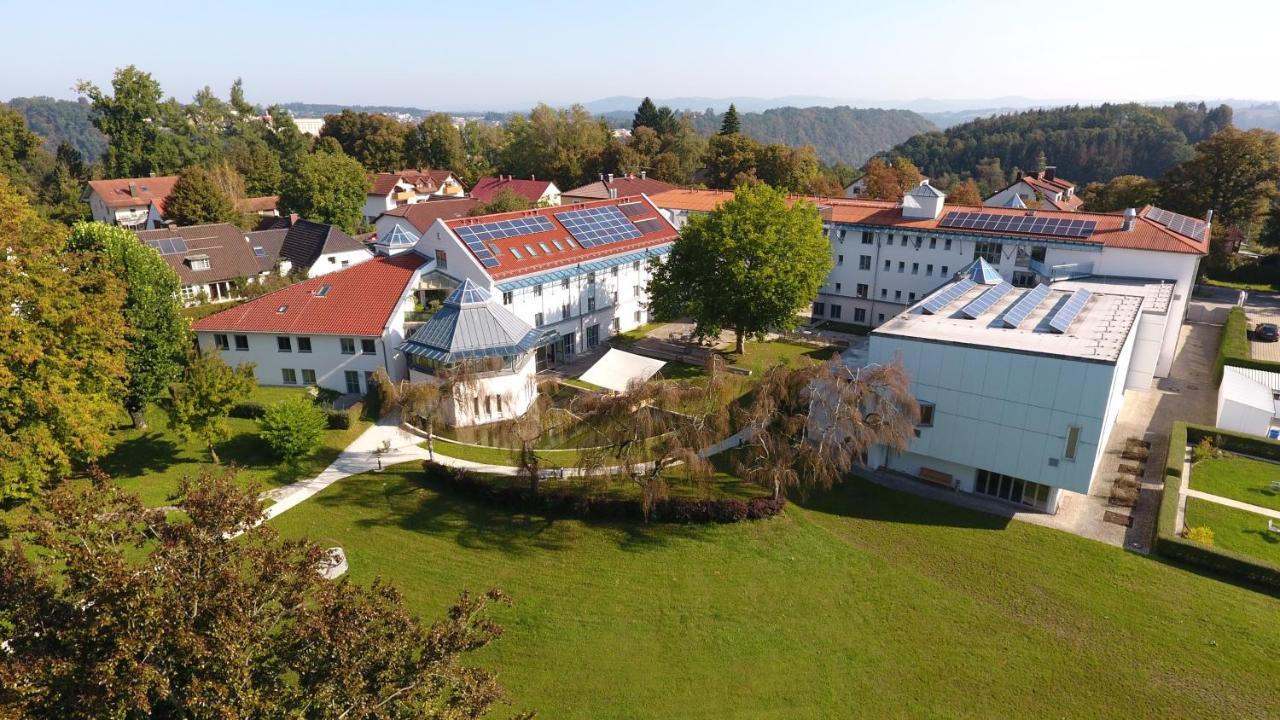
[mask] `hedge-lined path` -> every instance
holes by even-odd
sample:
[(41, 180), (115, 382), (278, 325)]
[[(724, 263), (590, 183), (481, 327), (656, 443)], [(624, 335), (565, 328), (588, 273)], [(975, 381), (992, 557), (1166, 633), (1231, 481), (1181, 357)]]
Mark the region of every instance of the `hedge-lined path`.
[(1193, 498), (1203, 500), (1264, 516), (1274, 519), (1280, 520), (1280, 510), (1275, 510), (1204, 492), (1186, 488), (1183, 492), (1183, 497), (1181, 505), (1185, 507), (1185, 498)]

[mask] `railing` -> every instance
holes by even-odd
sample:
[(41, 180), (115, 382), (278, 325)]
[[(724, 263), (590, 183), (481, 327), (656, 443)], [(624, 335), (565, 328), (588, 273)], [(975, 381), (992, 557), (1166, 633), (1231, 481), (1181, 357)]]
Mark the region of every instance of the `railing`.
[(1075, 263), (1055, 265), (1050, 266), (1043, 262), (1032, 259), (1028, 264), (1029, 269), (1050, 281), (1067, 280), (1089, 276), (1093, 274), (1093, 263)]

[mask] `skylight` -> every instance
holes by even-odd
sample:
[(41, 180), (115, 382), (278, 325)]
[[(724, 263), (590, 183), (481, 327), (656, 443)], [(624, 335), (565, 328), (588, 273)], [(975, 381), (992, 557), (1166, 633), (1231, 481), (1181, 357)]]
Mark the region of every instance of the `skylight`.
[(331, 288), (331, 284), (322, 284), (315, 292), (315, 296), (321, 298), (326, 297)]

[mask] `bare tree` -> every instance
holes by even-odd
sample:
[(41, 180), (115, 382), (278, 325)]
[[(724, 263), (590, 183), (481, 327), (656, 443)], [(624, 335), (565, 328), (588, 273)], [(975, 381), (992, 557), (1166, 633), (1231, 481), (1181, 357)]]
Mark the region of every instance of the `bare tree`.
[[(505, 439), (503, 445), (517, 447), (517, 464), (520, 473), (528, 478), (530, 491), (535, 494), (539, 493), (543, 459), (539, 451), (544, 439), (550, 434), (563, 429), (572, 419), (568, 413), (556, 411), (552, 404), (552, 395), (556, 386), (556, 380), (551, 380), (539, 386), (532, 403), (525, 412), (514, 418), (503, 421), (498, 425), (499, 436)], [(508, 407), (514, 407), (514, 399), (509, 393), (504, 400)]]
[(744, 441), (734, 471), (747, 480), (771, 489), (776, 500), (789, 488), (809, 486), (829, 488), (855, 465), (865, 465), (869, 449), (879, 445), (900, 453), (908, 447), (919, 419), (919, 406), (910, 391), (910, 380), (900, 364), (874, 365), (854, 370), (836, 359), (823, 364), (792, 368), (777, 366), (769, 370), (755, 388), (751, 400), (742, 415)]

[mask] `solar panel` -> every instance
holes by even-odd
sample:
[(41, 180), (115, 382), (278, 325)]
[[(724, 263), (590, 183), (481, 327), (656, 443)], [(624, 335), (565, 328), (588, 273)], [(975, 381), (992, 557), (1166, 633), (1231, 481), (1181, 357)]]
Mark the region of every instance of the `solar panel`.
[(548, 218), (538, 215), (460, 226), (453, 229), (459, 238), (470, 248), (485, 268), (497, 267), (499, 263), (485, 243), (489, 241), (548, 231), (555, 228)]
[(183, 253), (189, 251), (184, 238), (164, 238), (147, 241), (147, 244), (158, 251), (161, 255), (169, 255)]
[(1199, 220), (1158, 208), (1153, 206), (1148, 212), (1146, 217), (1166, 227), (1175, 232), (1200, 241), (1204, 241), (1207, 223)]
[(975, 319), (988, 310), (998, 301), (1012, 290), (1013, 286), (1005, 281), (992, 287), (960, 310), (966, 318)]
[(1050, 289), (1048, 285), (1040, 284), (1026, 294), (1006, 311), (1003, 322), (1006, 327), (1015, 328), (1049, 295)]
[(967, 278), (961, 280), (936, 294), (922, 305), (922, 309), (929, 314), (936, 314), (942, 310), (948, 305), (977, 284)]
[(641, 237), (642, 233), (626, 217), (616, 206), (603, 206), (557, 213), (556, 217), (574, 237), (583, 249)]
[(952, 211), (945, 216), (938, 226), (994, 232), (1005, 232), (1031, 234), (1068, 238), (1088, 238), (1095, 232), (1097, 221), (1033, 215), (1008, 215), (979, 212)]
[(625, 203), (618, 206), (619, 210), (626, 216), (631, 217), (648, 213), (649, 209), (644, 203), (636, 202), (629, 203)]
[(646, 234), (662, 231), (664, 224), (661, 220), (654, 218), (638, 220), (634, 222), (635, 226), (642, 232)]
[(1052, 315), (1049, 324), (1051, 329), (1059, 333), (1066, 333), (1071, 324), (1083, 309), (1093, 294), (1088, 289), (1079, 289), (1073, 293), (1069, 300)]

